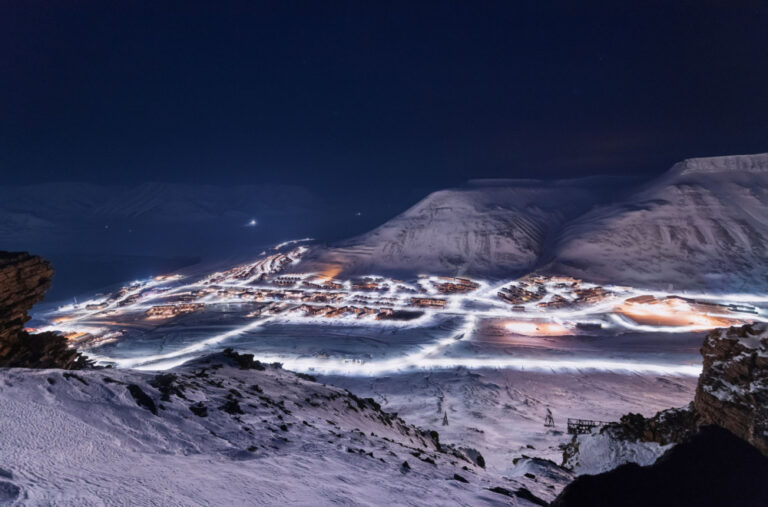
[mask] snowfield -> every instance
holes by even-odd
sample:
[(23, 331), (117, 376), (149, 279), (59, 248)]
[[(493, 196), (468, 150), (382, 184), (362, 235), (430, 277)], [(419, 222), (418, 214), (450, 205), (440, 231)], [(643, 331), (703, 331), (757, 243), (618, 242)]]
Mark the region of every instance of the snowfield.
[[(410, 422), (439, 430), (441, 438), (478, 449), (485, 457), (487, 469), (508, 477), (516, 477), (521, 471), (520, 457), (525, 456), (547, 459), (560, 464), (563, 457), (563, 446), (572, 439), (566, 432), (567, 418), (617, 421), (624, 414), (634, 412), (650, 416), (661, 410), (687, 404), (693, 399), (697, 377), (644, 375), (635, 373), (577, 372), (539, 372), (492, 369), (472, 370), (458, 369), (453, 370), (402, 374), (375, 378), (327, 377), (328, 382), (351, 390), (360, 395), (373, 397), (384, 409), (396, 412)], [(616, 451), (613, 456), (618, 460), (632, 461), (635, 455), (644, 460), (640, 453)], [(547, 428), (543, 425), (547, 408), (553, 413), (555, 428)], [(576, 468), (576, 474), (585, 473), (582, 468)], [(442, 425), (446, 416), (448, 424)]]
[(0, 374), (0, 501), (23, 505), (248, 505), (252, 504), (347, 505), (479, 505), (527, 505), (525, 486), (550, 501), (570, 476), (557, 476), (544, 486), (525, 477), (507, 478), (479, 467), (476, 452), (438, 443), (437, 434), (423, 431), (381, 411), (376, 404), (275, 367), (240, 369), (236, 360), (218, 354), (175, 370), (171, 375), (111, 369), (80, 371), (5, 369)]

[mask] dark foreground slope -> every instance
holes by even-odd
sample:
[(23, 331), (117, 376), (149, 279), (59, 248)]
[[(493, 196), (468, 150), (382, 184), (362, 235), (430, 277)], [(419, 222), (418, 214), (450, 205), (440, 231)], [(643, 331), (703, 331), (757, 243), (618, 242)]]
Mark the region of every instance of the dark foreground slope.
[(594, 507), (605, 506), (645, 507), (718, 506), (762, 507), (768, 504), (768, 459), (755, 448), (726, 430), (715, 426), (707, 426), (688, 440), (670, 449), (651, 466), (642, 467), (630, 462), (604, 474), (581, 476), (565, 488), (552, 505), (558, 507), (590, 506)]

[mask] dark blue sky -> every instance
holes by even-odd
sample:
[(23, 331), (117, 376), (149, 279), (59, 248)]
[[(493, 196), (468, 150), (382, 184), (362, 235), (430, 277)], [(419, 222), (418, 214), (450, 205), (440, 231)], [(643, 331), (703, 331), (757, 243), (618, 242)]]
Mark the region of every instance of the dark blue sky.
[(3, 183), (31, 183), (54, 180), (78, 180), (108, 183), (159, 181), (226, 183), (291, 182), (329, 191), (396, 193), (400, 187), (444, 187), (477, 177), (566, 177), (602, 173), (654, 175), (683, 157), (768, 151), (768, 9), (766, 2), (339, 2), (262, 2), (8, 1), (0, 3), (0, 167)]

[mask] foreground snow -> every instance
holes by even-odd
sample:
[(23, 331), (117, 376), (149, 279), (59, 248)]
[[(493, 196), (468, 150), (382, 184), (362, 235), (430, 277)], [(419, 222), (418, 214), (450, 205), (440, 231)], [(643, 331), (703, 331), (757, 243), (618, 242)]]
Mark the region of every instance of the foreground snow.
[[(56, 370), (11, 369), (0, 371), (0, 491), (0, 500), (37, 505), (133, 505), (354, 504), (358, 505), (489, 504), (528, 504), (514, 494), (530, 480), (504, 478), (475, 464), (477, 454), (438, 443), (436, 436), (382, 412), (375, 403), (275, 368), (241, 370), (220, 356), (175, 370), (173, 377), (143, 372), (110, 369), (72, 373)], [(555, 477), (547, 489), (550, 500), (570, 477)], [(513, 496), (490, 490), (499, 487)]]
[[(374, 378), (328, 377), (327, 382), (350, 389), (362, 396), (371, 396), (387, 410), (396, 412), (410, 422), (439, 430), (442, 438), (448, 441), (458, 441), (480, 451), (486, 459), (487, 469), (507, 477), (522, 475), (520, 457), (525, 456), (542, 458), (561, 463), (564, 447), (572, 438), (566, 431), (567, 418), (576, 418), (606, 421), (618, 421), (622, 415), (632, 412), (649, 416), (667, 408), (685, 405), (693, 399), (697, 380), (693, 377), (594, 372), (537, 372), (496, 369), (470, 370), (459, 369), (447, 371), (421, 372)], [(543, 426), (547, 408), (553, 412), (555, 428)], [(617, 460), (633, 461), (632, 455), (616, 451)], [(547, 488), (545, 480), (540, 489), (542, 496)], [(446, 416), (448, 424), (442, 425)]]

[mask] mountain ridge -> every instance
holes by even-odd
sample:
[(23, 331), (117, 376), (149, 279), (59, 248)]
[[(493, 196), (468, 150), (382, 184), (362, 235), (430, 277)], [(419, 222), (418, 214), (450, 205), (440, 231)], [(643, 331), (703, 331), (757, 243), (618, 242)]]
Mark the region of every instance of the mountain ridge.
[(348, 274), (384, 273), (470, 275), (492, 278), (514, 278), (530, 272), (570, 275), (601, 283), (636, 285), (641, 287), (750, 292), (768, 287), (768, 277), (763, 272), (768, 262), (768, 190), (768, 153), (685, 159), (651, 181), (629, 186), (619, 178), (595, 177), (548, 181), (532, 179), (472, 179), (462, 186), (434, 192), (391, 220), (362, 235), (316, 249), (299, 269), (325, 269), (332, 265)]

